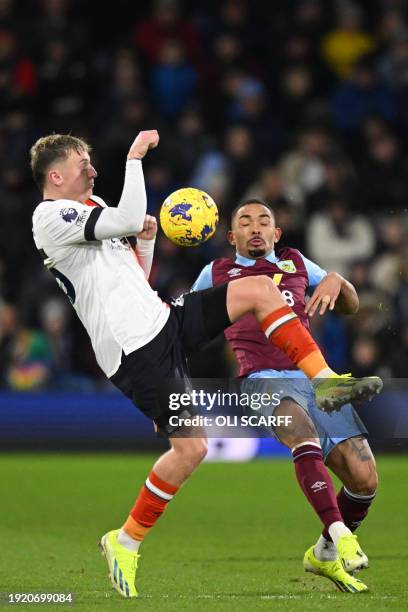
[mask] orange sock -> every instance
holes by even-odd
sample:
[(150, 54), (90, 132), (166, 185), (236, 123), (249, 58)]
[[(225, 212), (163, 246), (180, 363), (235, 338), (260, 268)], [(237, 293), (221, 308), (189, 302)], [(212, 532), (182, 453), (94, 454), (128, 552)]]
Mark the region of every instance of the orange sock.
[(320, 350), (308, 331), (302, 324), (297, 316), (289, 306), (284, 306), (269, 314), (261, 323), (261, 328), (271, 342), (283, 351), (309, 378), (313, 378), (324, 369), (329, 367)]
[(131, 537), (136, 540), (142, 541), (146, 535), (164, 511), (168, 503), (177, 491), (179, 487), (167, 483), (159, 478), (152, 470), (139, 493), (139, 494), (127, 520), (123, 526), (123, 530)]

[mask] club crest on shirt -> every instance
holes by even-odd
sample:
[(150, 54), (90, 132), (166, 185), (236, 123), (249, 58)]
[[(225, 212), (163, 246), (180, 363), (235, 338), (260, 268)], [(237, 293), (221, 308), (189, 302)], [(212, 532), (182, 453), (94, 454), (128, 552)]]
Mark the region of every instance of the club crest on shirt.
[(65, 222), (70, 223), (76, 220), (79, 214), (77, 210), (74, 208), (65, 208), (60, 210), (60, 214), (62, 218)]
[(277, 267), (283, 271), (283, 272), (290, 273), (295, 273), (296, 271), (296, 267), (293, 261), (294, 260), (282, 260), (284, 261), (280, 261), (276, 262)]
[(235, 277), (240, 275), (242, 271), (240, 268), (232, 268), (227, 272), (229, 277)]

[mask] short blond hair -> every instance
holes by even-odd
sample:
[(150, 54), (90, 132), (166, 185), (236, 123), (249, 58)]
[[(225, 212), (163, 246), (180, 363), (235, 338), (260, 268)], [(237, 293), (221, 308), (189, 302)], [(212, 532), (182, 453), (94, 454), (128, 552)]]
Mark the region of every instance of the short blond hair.
[(34, 180), (42, 193), (46, 182), (46, 173), (51, 164), (59, 160), (65, 160), (73, 150), (78, 153), (91, 151), (91, 147), (84, 139), (67, 134), (52, 134), (39, 138), (30, 149), (30, 164)]

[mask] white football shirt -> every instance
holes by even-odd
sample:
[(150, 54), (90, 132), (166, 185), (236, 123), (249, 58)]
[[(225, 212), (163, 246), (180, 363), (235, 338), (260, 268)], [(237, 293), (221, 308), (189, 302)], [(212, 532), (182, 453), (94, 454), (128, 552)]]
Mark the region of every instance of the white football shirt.
[[(135, 252), (128, 239), (116, 235), (129, 233), (129, 221), (122, 225), (125, 231), (121, 232), (120, 215), (136, 206), (135, 202), (130, 204), (125, 189), (117, 209), (108, 207), (102, 199), (94, 195), (86, 204), (64, 199), (40, 202), (33, 213), (33, 231), (35, 244), (44, 258), (44, 263), (54, 275), (59, 285), (67, 295), (89, 334), (98, 363), (108, 377), (112, 376), (120, 366), (122, 351), (127, 355), (150, 342), (163, 328), (170, 314), (169, 306), (161, 300), (149, 284)], [(100, 218), (100, 235), (109, 234), (109, 223), (113, 220), (111, 233), (117, 237), (98, 239), (98, 221)], [(144, 219), (145, 205), (142, 201), (138, 209), (139, 218), (141, 210)], [(108, 214), (104, 219), (104, 208)]]

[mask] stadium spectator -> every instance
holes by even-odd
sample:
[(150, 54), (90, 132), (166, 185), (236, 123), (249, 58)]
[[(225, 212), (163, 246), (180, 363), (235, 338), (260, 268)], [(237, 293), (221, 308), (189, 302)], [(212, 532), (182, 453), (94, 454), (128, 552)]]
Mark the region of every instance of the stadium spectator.
[(371, 280), (373, 285), (391, 296), (395, 295), (402, 281), (402, 267), (407, 256), (408, 244), (408, 232), (407, 219), (402, 216), (396, 216), (394, 217), (383, 217), (379, 225), (379, 237), (378, 244), (382, 252), (376, 258), (371, 267)]
[(253, 198), (268, 202), (274, 210), (277, 224), (283, 231), (283, 237), (278, 246), (284, 245), (288, 246), (297, 245), (300, 251), (304, 251), (304, 233), (302, 225), (303, 217), (298, 207), (292, 205), (290, 199), (289, 190), (283, 182), (281, 174), (276, 166), (266, 166), (261, 172), (257, 181), (250, 186), (242, 200), (245, 201)]
[(379, 64), (379, 72), (387, 85), (394, 88), (400, 88), (406, 86), (408, 81), (408, 31), (403, 31), (390, 42), (390, 47), (382, 57)]
[(8, 381), (7, 377), (8, 373), (8, 369), (12, 360), (12, 347), (17, 331), (17, 310), (13, 305), (0, 301), (0, 388), (8, 387)]
[(373, 36), (363, 30), (361, 26), (361, 10), (358, 6), (347, 1), (339, 4), (338, 19), (335, 29), (327, 33), (324, 37), (322, 43), (322, 56), (336, 75), (343, 79), (349, 77), (355, 63), (362, 57), (375, 49), (375, 41)]
[(300, 124), (309, 113), (309, 107), (314, 94), (315, 84), (314, 78), (309, 65), (298, 64), (294, 64), (283, 69), (280, 75), (280, 97), (281, 108), (286, 118), (287, 123), (293, 128), (299, 127)]
[(176, 40), (184, 46), (187, 54), (187, 58), (195, 63), (201, 61), (202, 55), (200, 40), (200, 34), (194, 26), (192, 22), (182, 17), (178, 0), (155, 0), (151, 16), (136, 25), (134, 36), (134, 41), (136, 45), (142, 52), (147, 61), (152, 64), (159, 61), (163, 47), (169, 40)]
[(351, 132), (355, 131), (368, 116), (376, 114), (391, 122), (396, 119), (396, 101), (392, 91), (380, 81), (370, 62), (362, 60), (353, 67), (349, 80), (339, 83), (334, 91), (332, 99), (332, 109), (333, 121), (337, 128)]
[[(396, 314), (398, 322), (406, 328), (408, 324), (408, 263), (407, 265), (408, 257), (408, 250), (406, 247), (403, 259), (401, 259), (400, 268), (400, 277), (401, 281), (395, 295)], [(404, 331), (400, 338), (405, 338)]]
[(215, 27), (219, 31), (225, 32), (236, 37), (244, 43), (246, 49), (253, 50), (257, 37), (253, 24), (252, 16), (249, 12), (248, 3), (242, 0), (225, 0), (220, 3), (219, 8), (218, 23)]
[(362, 195), (365, 209), (368, 213), (374, 210), (387, 212), (391, 214), (396, 214), (407, 208), (408, 196), (408, 184), (407, 180), (408, 162), (401, 148), (396, 136), (391, 133), (385, 133), (371, 142), (365, 156), (361, 162), (359, 175), (362, 187)]
[(230, 182), (229, 199), (229, 206), (231, 211), (255, 177), (259, 162), (258, 152), (257, 152), (252, 134), (246, 127), (237, 125), (230, 127), (225, 136), (224, 147), (224, 152), (227, 162), (227, 170)]
[(242, 74), (235, 79), (236, 85), (234, 93), (234, 98), (230, 106), (228, 119), (233, 123), (240, 123), (246, 127), (251, 132), (257, 154), (266, 162), (276, 160), (278, 154), (282, 151), (284, 139), (284, 135), (282, 127), (282, 123), (279, 119), (279, 114), (271, 114), (269, 110), (271, 104), (268, 98), (263, 84), (257, 79)]
[(354, 372), (358, 372), (360, 376), (368, 375), (365, 373), (372, 373), (379, 374), (381, 367), (381, 354), (378, 342), (371, 336), (361, 336), (356, 338), (353, 342), (351, 350), (351, 367)]
[(324, 174), (323, 157), (329, 153), (333, 148), (333, 142), (324, 128), (312, 125), (306, 128), (299, 134), (297, 146), (283, 156), (280, 162), (280, 169), (283, 180), (290, 190), (290, 198), (297, 205), (302, 206), (307, 194), (317, 190), (323, 184), (324, 178)]
[(323, 169), (323, 177), (322, 184), (315, 190), (309, 194), (306, 199), (306, 208), (309, 214), (316, 211), (324, 209), (328, 201), (333, 197), (340, 193), (347, 194), (353, 203), (354, 207), (360, 208), (362, 204), (357, 198), (357, 183), (353, 166), (350, 160), (341, 153), (330, 153), (322, 157)]
[[(30, 27), (30, 39), (34, 32), (35, 50), (38, 51), (42, 49), (45, 41), (50, 39), (55, 40), (55, 39), (68, 41), (71, 48), (75, 54), (80, 52), (93, 38), (93, 34), (92, 27), (89, 23), (85, 23), (81, 15), (76, 12), (77, 3), (66, 0), (39, 0), (35, 5), (35, 28)], [(32, 21), (32, 15), (30, 17)]]
[(51, 378), (51, 349), (43, 333), (39, 330), (20, 327), (17, 330), (13, 338), (11, 349), (11, 358), (6, 376), (8, 385), (12, 390), (19, 391), (29, 391), (45, 389)]
[(168, 39), (162, 46), (157, 60), (151, 71), (151, 90), (155, 105), (161, 116), (167, 119), (172, 119), (182, 113), (185, 109), (187, 104), (193, 98), (197, 81), (197, 73), (193, 65), (186, 60), (185, 52), (183, 46), (175, 39)]
[(138, 96), (145, 93), (141, 82), (142, 78), (140, 67), (133, 52), (126, 48), (119, 50), (115, 58), (112, 69), (112, 84), (110, 94), (114, 102), (120, 102), (129, 98)]
[[(206, 152), (213, 148), (215, 141), (214, 135), (210, 133), (206, 125), (203, 117), (198, 108), (191, 106), (186, 109), (180, 116), (172, 134), (167, 141), (162, 144), (163, 148), (163, 157), (167, 157), (172, 160), (175, 178), (179, 185), (182, 184), (186, 176), (191, 177), (199, 158)], [(178, 150), (176, 159), (171, 153), (171, 143), (177, 140), (178, 146)]]
[(25, 99), (29, 100), (34, 98), (38, 91), (38, 81), (37, 72), (31, 58), (23, 54), (19, 48), (19, 42), (12, 33), (5, 30), (0, 30), (0, 108), (3, 112), (8, 111), (13, 109), (15, 105)]
[(398, 343), (394, 346), (390, 356), (391, 368), (391, 375), (396, 378), (402, 378), (406, 379), (407, 375), (408, 351), (408, 326), (404, 326), (401, 331)]
[(407, 24), (404, 16), (403, 3), (399, 2), (392, 2), (390, 3), (384, 2), (384, 11), (379, 21), (378, 34), (379, 41), (384, 45), (385, 45), (397, 39), (405, 32), (407, 32)]
[(69, 305), (61, 299), (50, 299), (42, 304), (41, 308), (40, 317), (43, 332), (50, 351), (51, 382), (52, 386), (60, 386), (64, 387), (64, 383), (67, 384), (72, 370), (71, 353), (72, 355), (72, 339), (67, 329), (70, 316)]
[(373, 257), (375, 249), (375, 236), (373, 227), (368, 219), (353, 212), (346, 198), (340, 195), (334, 196), (327, 203), (326, 209), (313, 215), (308, 224), (307, 233), (308, 252), (314, 261), (330, 270), (335, 270), (348, 277), (350, 266), (355, 260)]
[(266, 166), (261, 172), (255, 183), (251, 185), (242, 200), (247, 200), (250, 198), (254, 198), (266, 201), (274, 209), (283, 205), (287, 204), (289, 198), (287, 192), (287, 188), (282, 179), (282, 176), (279, 170), (276, 166)]

